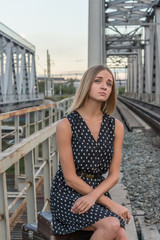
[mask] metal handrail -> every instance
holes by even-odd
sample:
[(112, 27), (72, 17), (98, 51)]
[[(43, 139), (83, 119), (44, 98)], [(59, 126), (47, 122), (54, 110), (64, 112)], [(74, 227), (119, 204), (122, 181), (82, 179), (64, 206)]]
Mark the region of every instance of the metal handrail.
[[(9, 112), (0, 114), (0, 119), (1, 121), (12, 117), (19, 116), (24, 114), (33, 112), (41, 110), (48, 109), (52, 107), (57, 106), (57, 103), (52, 103), (54, 104), (45, 105), (34, 107), (26, 108), (19, 110)], [(58, 102), (61, 103), (61, 102), (62, 101)], [(66, 100), (67, 102), (67, 99)]]

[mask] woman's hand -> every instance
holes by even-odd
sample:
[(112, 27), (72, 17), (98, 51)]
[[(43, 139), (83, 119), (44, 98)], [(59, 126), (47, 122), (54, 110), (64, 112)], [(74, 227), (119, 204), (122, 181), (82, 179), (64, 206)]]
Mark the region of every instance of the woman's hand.
[(93, 198), (93, 195), (89, 194), (86, 195), (81, 197), (76, 200), (72, 208), (71, 207), (71, 212), (73, 212), (75, 214), (82, 214), (86, 212), (94, 205), (96, 200), (94, 196)]
[(128, 224), (130, 220), (130, 214), (127, 208), (118, 204), (114, 202), (113, 203), (113, 204), (109, 209), (113, 212), (120, 216), (124, 221), (125, 219), (127, 224)]

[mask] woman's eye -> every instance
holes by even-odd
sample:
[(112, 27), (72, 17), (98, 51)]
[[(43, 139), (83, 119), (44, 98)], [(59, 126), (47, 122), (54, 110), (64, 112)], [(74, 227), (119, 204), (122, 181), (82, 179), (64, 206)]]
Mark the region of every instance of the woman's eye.
[(107, 83), (107, 86), (111, 87), (113, 85), (111, 83)]
[(98, 83), (102, 82), (100, 80), (96, 79), (95, 78), (94, 82)]

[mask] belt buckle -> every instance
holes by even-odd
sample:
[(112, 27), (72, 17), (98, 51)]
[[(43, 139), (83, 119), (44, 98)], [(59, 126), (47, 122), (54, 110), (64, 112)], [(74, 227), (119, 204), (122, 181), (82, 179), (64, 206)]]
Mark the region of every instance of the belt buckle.
[(81, 172), (81, 178), (86, 175), (85, 174), (84, 172)]
[(93, 179), (94, 177), (94, 175), (85, 173), (83, 172), (81, 172), (81, 177), (84, 177)]
[(89, 178), (93, 179), (94, 177), (95, 176), (91, 174), (87, 174), (87, 178)]

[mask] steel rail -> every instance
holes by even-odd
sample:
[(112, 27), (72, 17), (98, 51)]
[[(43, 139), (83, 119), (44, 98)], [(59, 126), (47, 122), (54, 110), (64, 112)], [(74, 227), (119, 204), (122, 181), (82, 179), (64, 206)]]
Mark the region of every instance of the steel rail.
[[(160, 111), (160, 107), (153, 105), (154, 104), (145, 103), (139, 100), (137, 100), (122, 96), (119, 96), (118, 99), (131, 109), (134, 112), (139, 116), (153, 128), (157, 131), (159, 132), (157, 132), (160, 136), (160, 114), (156, 112), (155, 112), (154, 108), (155, 109)], [(152, 109), (150, 109), (151, 107), (152, 105)], [(135, 102), (136, 100), (136, 104)]]

